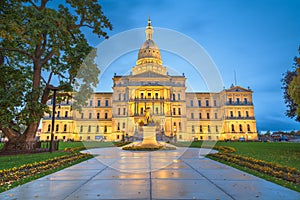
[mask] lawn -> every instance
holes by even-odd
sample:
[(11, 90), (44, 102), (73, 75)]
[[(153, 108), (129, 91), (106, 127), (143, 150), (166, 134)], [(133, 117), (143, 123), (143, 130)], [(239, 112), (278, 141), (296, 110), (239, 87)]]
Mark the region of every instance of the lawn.
[[(227, 146), (234, 147), (237, 151), (233, 154), (236, 154), (244, 156), (275, 163), (285, 166), (294, 167), (300, 171), (300, 143), (280, 142), (217, 142), (214, 146)], [(194, 142), (190, 143), (186, 142), (179, 142), (176, 146), (188, 146), (198, 148), (202, 146), (203, 142)], [(212, 147), (214, 143), (210, 143), (206, 142), (205, 144)]]
[(219, 142), (215, 145), (220, 146), (227, 146), (234, 147), (236, 150), (235, 154), (244, 156), (275, 163), (285, 166), (294, 167), (300, 171), (300, 143), (277, 142), (248, 142), (250, 143), (244, 142)]
[[(28, 154), (10, 155), (0, 156), (0, 170), (2, 169), (6, 169), (14, 167), (18, 167), (24, 164), (27, 164), (41, 161), (56, 157), (70, 154), (70, 152), (57, 151), (52, 153), (47, 152), (43, 153)], [(60, 142), (59, 145), (59, 150), (63, 150), (66, 148), (86, 147), (87, 148), (98, 147), (96, 148), (105, 147), (111, 147), (115, 145), (115, 143), (107, 142)], [(1, 145), (0, 148), (2, 147)]]

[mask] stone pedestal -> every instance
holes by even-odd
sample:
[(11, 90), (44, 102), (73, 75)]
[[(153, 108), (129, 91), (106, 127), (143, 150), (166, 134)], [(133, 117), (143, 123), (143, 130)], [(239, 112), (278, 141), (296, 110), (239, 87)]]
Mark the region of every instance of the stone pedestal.
[(141, 146), (145, 146), (145, 147), (147, 146), (152, 147), (159, 146), (159, 144), (156, 139), (156, 127), (154, 126), (143, 126), (143, 140)]

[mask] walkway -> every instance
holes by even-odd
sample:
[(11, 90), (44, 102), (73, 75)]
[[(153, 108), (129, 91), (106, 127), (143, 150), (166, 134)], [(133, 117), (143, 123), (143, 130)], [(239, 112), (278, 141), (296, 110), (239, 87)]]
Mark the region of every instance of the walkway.
[(239, 200), (243, 199), (281, 199), (300, 199), (300, 193), (288, 189), (240, 171), (209, 159), (199, 156), (199, 149), (186, 149), (181, 148), (175, 151), (153, 152), (135, 152), (123, 151), (117, 148), (104, 148), (100, 149), (92, 149), (91, 153), (99, 155), (94, 158), (58, 172), (44, 177), (0, 194), (0, 199), (17, 199), (21, 200), (44, 199), (58, 200), (62, 199), (69, 200), (78, 199), (82, 200), (87, 199), (191, 199), (211, 199), (216, 200), (235, 199)]

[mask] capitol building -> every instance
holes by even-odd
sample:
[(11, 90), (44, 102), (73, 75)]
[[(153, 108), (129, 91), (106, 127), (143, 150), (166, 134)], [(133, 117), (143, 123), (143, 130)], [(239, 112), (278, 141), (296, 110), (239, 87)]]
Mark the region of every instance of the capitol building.
[[(206, 92), (186, 92), (186, 82), (187, 78), (184, 74), (180, 75), (169, 75), (166, 67), (162, 65), (162, 60), (160, 50), (152, 38), (153, 30), (149, 19), (146, 29), (146, 40), (139, 49), (136, 65), (132, 69), (129, 75), (120, 76), (116, 74), (112, 77), (113, 81), (112, 92), (96, 92), (90, 96), (86, 107), (83, 107), (81, 112), (72, 109), (72, 100), (68, 101), (60, 102), (56, 108), (54, 132), (54, 136), (55, 140), (96, 141), (104, 140), (109, 141), (117, 141), (125, 139), (139, 138), (143, 132), (143, 126), (150, 124), (156, 126), (156, 133), (158, 140), (165, 138), (180, 141), (209, 140), (257, 140), (257, 133), (252, 96), (253, 91), (239, 86), (232, 86), (216, 93)], [(42, 129), (39, 135), (40, 140), (50, 140), (51, 136), (51, 115), (45, 114), (42, 123)], [(52, 111), (52, 104), (50, 100), (48, 105)]]

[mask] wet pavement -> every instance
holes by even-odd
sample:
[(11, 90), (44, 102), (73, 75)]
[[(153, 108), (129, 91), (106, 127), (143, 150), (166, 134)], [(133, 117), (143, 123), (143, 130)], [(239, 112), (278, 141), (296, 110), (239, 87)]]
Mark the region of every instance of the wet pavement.
[(291, 190), (248, 174), (220, 163), (213, 161), (202, 156), (202, 154), (206, 154), (210, 150), (189, 148), (189, 149), (180, 148), (171, 151), (139, 152), (124, 151), (117, 148), (103, 148), (97, 149), (89, 150), (90, 153), (95, 154), (95, 158), (89, 160), (31, 182), (5, 192), (0, 193), (0, 199), (18, 199), (22, 200), (41, 199), (48, 199), (57, 200), (64, 199), (69, 200), (78, 199), (82, 200), (89, 199), (91, 200), (96, 199), (211, 199), (215, 200), (232, 199), (286, 199), (293, 200), (300, 199), (300, 193)]

